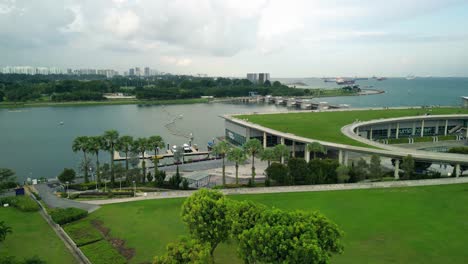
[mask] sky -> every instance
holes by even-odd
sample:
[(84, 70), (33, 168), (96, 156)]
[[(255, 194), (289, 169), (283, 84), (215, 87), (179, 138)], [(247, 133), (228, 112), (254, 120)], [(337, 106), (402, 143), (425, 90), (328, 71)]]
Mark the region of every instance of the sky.
[(447, 0), (244, 0), (5, 0), (0, 0), (0, 66), (16, 66), (23, 65), (68, 68), (108, 68), (124, 71), (131, 67), (150, 67), (160, 71), (178, 74), (207, 74), (211, 76), (240, 77), (249, 72), (269, 72), (272, 77), (375, 76), (468, 76), (468, 1)]

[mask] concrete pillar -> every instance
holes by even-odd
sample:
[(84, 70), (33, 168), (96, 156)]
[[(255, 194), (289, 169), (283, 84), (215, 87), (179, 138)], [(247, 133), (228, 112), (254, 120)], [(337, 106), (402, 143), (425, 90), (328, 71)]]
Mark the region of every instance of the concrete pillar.
[(399, 178), (399, 170), (400, 160), (398, 159), (395, 160), (395, 165), (394, 176), (395, 180), (398, 180)]
[(396, 139), (400, 138), (399, 137), (399, 131), (400, 125), (401, 124), (397, 123), (396, 128)]
[(343, 165), (348, 166), (348, 151), (344, 151), (343, 154), (344, 154), (343, 161)]
[(438, 135), (439, 133), (439, 120), (437, 120), (436, 125), (435, 134)]
[(338, 156), (339, 160), (339, 164), (343, 164), (343, 151), (340, 149), (338, 154), (339, 158)]
[(295, 156), (296, 148), (296, 144), (294, 140), (292, 143), (292, 155), (293, 159)]
[(267, 147), (267, 135), (265, 131), (263, 134), (263, 148), (266, 149)]
[(359, 127), (357, 127), (356, 130), (356, 134), (359, 135)]
[(370, 135), (369, 139), (372, 140), (373, 140), (373, 129), (371, 126), (370, 131)]
[(424, 120), (422, 120), (421, 123), (421, 135), (419, 136), (423, 137), (424, 135)]
[(468, 141), (468, 126), (467, 124), (466, 131), (466, 138)]
[(250, 140), (250, 136), (251, 132), (250, 128), (247, 128), (246, 131), (246, 141)]
[(447, 136), (448, 130), (448, 120), (446, 120), (445, 124), (444, 135)]
[(455, 176), (458, 178), (460, 175), (460, 164), (456, 164), (455, 167)]
[[(285, 144), (285, 140), (284, 137), (281, 137), (280, 140), (280, 144), (283, 145)], [(280, 159), (281, 164), (284, 164), (284, 157), (281, 157), (281, 161)]]
[(391, 124), (388, 125), (387, 134), (387, 138), (390, 138), (391, 136)]
[(416, 128), (416, 124), (417, 123), (413, 122), (412, 132), (412, 136), (415, 136)]
[(310, 162), (310, 153), (307, 149), (307, 145), (305, 145), (304, 152), (304, 158), (308, 164), (309, 160)]

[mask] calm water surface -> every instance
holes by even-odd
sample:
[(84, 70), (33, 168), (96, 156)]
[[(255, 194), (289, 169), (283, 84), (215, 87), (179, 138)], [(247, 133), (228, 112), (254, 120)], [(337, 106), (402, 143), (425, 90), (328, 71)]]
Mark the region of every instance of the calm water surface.
[[(63, 107), (24, 108), (18, 111), (11, 111), (7, 109), (0, 109), (0, 166), (15, 169), (20, 180), (30, 177), (54, 177), (65, 167), (77, 167), (82, 154), (74, 154), (71, 150), (71, 145), (74, 138), (83, 135), (98, 135), (109, 129), (117, 129), (121, 135), (126, 134), (136, 137), (147, 137), (153, 135), (161, 135), (169, 144), (180, 144), (189, 142), (187, 138), (174, 135), (165, 125), (175, 119), (175, 125), (171, 126), (172, 131), (185, 135), (193, 133), (195, 143), (202, 148), (213, 138), (224, 134), (224, 124), (219, 115), (232, 113), (261, 112), (271, 112), (286, 109), (281, 106), (277, 107), (273, 105), (196, 104), (190, 105), (155, 106), (145, 107), (134, 105)], [(391, 79), (380, 82), (373, 80), (357, 82), (362, 86), (373, 86), (373, 88), (385, 90), (385, 94), (368, 96), (323, 98), (317, 100), (337, 104), (348, 104), (354, 107), (435, 105), (460, 105), (462, 95), (468, 95), (468, 78), (426, 78), (417, 80)], [(335, 87), (336, 85), (323, 83), (320, 79), (288, 79), (292, 81), (300, 80), (314, 87)], [(101, 159), (106, 162), (110, 156), (102, 155)], [(65, 125), (58, 125), (62, 120)]]

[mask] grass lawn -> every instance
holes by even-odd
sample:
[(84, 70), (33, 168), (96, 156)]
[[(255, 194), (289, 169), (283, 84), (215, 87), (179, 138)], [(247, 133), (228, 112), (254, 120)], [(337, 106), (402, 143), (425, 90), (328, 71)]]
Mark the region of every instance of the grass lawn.
[(354, 140), (341, 133), (341, 128), (354, 122), (355, 120), (366, 121), (377, 119), (422, 115), (426, 113), (431, 113), (432, 115), (451, 114), (468, 114), (468, 109), (456, 108), (435, 108), (427, 110), (420, 109), (397, 109), (375, 110), (366, 110), (327, 112), (318, 112), (275, 114), (249, 115), (240, 115), (236, 117), (263, 126), (283, 132), (291, 133), (296, 135), (319, 140), (356, 146), (369, 147), (365, 144)]
[[(468, 184), (455, 185), (384, 189), (320, 192), (249, 195), (229, 196), (238, 200), (250, 199), (271, 206), (288, 210), (300, 209), (313, 211), (318, 210), (337, 223), (345, 232), (345, 253), (332, 259), (332, 263), (465, 263), (468, 258), (466, 247), (468, 243), (468, 206)], [(130, 263), (138, 263), (151, 260), (154, 255), (162, 254), (167, 243), (173, 241), (187, 232), (180, 218), (180, 209), (183, 199), (166, 199), (162, 200), (151, 200), (111, 205), (107, 205), (88, 216), (89, 219), (99, 219), (109, 228), (112, 236), (125, 240), (128, 247), (136, 248), (136, 255)], [(242, 263), (236, 258), (235, 245), (219, 245), (215, 254), (217, 263)]]
[(22, 212), (12, 207), (6, 208), (1, 207), (0, 210), (0, 221), (4, 221), (6, 225), (12, 227), (12, 233), (8, 235), (3, 243), (0, 243), (0, 255), (4, 255), (15, 256), (17, 260), (22, 260), (36, 255), (37, 256), (48, 263), (76, 263), (74, 258), (62, 242), (51, 228), (38, 212)]

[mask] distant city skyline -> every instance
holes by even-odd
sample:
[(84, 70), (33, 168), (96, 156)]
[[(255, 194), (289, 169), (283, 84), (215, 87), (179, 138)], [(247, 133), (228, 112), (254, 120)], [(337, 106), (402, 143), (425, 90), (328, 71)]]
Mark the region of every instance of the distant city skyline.
[(165, 1), (161, 0), (103, 0), (99, 1), (55, 0), (32, 1), (22, 0), (0, 1), (0, 67), (15, 65), (27, 65), (62, 68), (78, 68), (115, 69), (122, 73), (139, 64), (144, 75), (144, 66), (175, 74), (206, 74), (210, 76), (244, 77), (247, 72), (268, 72), (277, 77), (368, 76), (468, 76), (468, 2), (461, 0), (419, 0), (397, 1), (363, 0), (314, 1), (298, 0), (285, 1), (277, 0), (226, 1), (206, 0)]

